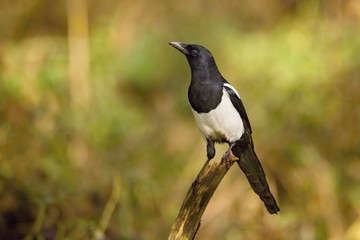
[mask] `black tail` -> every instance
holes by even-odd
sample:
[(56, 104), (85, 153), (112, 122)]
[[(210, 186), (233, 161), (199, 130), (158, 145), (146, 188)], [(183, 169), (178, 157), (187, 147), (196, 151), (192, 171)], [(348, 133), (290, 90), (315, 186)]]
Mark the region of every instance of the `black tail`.
[(237, 162), (242, 171), (244, 172), (251, 186), (255, 193), (259, 195), (260, 199), (264, 202), (265, 206), (270, 214), (274, 214), (281, 210), (280, 209), (277, 204), (275, 199), (272, 194), (268, 185), (264, 171), (258, 158), (253, 148), (251, 137), (250, 136), (250, 141), (246, 141), (246, 139), (241, 139), (233, 145), (232, 151), (236, 157), (240, 158)]

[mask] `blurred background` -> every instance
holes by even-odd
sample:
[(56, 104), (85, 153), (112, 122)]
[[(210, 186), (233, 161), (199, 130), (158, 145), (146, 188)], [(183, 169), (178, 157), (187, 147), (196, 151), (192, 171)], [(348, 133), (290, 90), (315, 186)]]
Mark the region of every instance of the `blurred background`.
[[(169, 40), (203, 44), (211, 50), (224, 77), (236, 87), (242, 97), (252, 124), (255, 146), (281, 210), (278, 216), (269, 215), (238, 167), (231, 168), (213, 197), (204, 215), (197, 239), (360, 239), (360, 2), (356, 0), (289, 0), (169, 1), (121, 0), (14, 1), (2, 0), (0, 7), (0, 239), (166, 239), (187, 191), (206, 159), (205, 145), (195, 124), (187, 100), (190, 71), (185, 57), (168, 45)], [(218, 159), (228, 146), (217, 146)]]

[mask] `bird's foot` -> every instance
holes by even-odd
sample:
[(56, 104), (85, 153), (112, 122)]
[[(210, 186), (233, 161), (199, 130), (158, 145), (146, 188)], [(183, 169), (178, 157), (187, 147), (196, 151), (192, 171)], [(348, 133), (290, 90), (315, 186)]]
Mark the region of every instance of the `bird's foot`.
[(235, 156), (232, 152), (232, 148), (234, 145), (235, 144), (231, 144), (229, 148), (222, 157), (222, 160), (231, 161), (235, 161), (239, 160), (239, 158)]

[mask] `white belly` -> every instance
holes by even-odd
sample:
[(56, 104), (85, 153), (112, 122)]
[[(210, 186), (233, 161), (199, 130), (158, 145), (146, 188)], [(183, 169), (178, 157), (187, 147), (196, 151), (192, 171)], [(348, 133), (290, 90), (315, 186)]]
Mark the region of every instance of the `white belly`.
[(240, 139), (244, 131), (243, 123), (241, 118), (239, 114), (233, 105), (226, 91), (224, 89), (221, 103), (217, 108), (207, 113), (197, 113), (196, 111), (192, 110), (197, 124), (204, 137), (216, 141), (224, 141), (233, 142)]

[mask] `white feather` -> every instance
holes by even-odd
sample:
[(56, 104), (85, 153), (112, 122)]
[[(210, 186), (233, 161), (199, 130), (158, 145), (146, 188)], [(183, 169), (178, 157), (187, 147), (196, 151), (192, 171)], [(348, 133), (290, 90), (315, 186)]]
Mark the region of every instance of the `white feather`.
[(225, 86), (229, 88), (233, 90), (231, 91), (234, 91), (238, 98), (240, 99), (240, 95), (239, 94), (233, 86), (228, 83), (224, 83), (224, 87)]
[[(240, 139), (244, 131), (244, 128), (242, 120), (239, 114), (233, 105), (226, 90), (223, 88), (223, 94), (222, 99), (219, 105), (214, 109), (207, 113), (200, 113), (200, 114), (193, 110), (194, 117), (197, 124), (204, 137), (208, 139), (217, 140), (224, 138), (229, 142), (233, 142)], [(234, 88), (228, 85), (230, 87), (237, 93)]]

